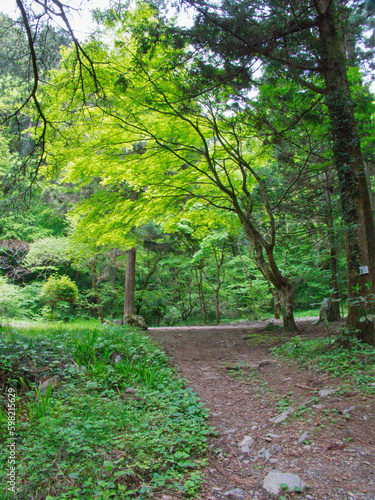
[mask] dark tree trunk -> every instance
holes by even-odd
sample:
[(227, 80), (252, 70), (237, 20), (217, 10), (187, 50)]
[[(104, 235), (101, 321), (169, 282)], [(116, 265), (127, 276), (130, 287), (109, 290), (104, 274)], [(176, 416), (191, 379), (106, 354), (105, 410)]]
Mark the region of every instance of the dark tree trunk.
[(340, 321), (339, 291), (338, 280), (337, 249), (334, 227), (330, 191), (328, 184), (327, 174), (324, 172), (324, 177), (326, 201), (326, 219), (328, 238), (330, 250), (330, 263), (331, 277), (330, 284), (333, 291), (331, 295), (330, 306), (330, 311), (327, 319), (330, 321)]
[[(347, 77), (345, 45), (344, 36), (334, 8), (329, 0), (322, 0), (317, 3), (322, 14), (318, 17), (322, 52), (322, 59), (324, 76), (326, 85), (326, 104), (328, 108), (330, 117), (335, 163), (339, 181), (341, 202), (345, 232), (347, 271), (348, 297), (348, 316), (347, 325), (355, 334), (360, 339), (373, 345), (375, 338), (374, 320), (360, 321), (366, 312), (373, 312), (374, 305), (372, 301), (372, 295), (375, 291), (374, 263), (375, 259), (374, 251), (375, 237), (373, 216), (359, 139), (356, 128), (353, 105)], [(360, 268), (367, 268), (367, 273), (361, 275)]]
[(219, 293), (219, 289), (216, 289), (215, 292), (215, 308), (216, 324), (220, 324), (220, 308)]
[(280, 319), (281, 309), (280, 300), (280, 296), (279, 292), (275, 289), (272, 289), (271, 293), (273, 294), (274, 300), (274, 318), (276, 319)]
[(199, 297), (200, 303), (200, 308), (203, 322), (206, 326), (207, 322), (207, 318), (206, 305), (203, 287), (203, 272), (202, 268), (199, 268), (199, 274), (197, 267), (195, 270)]
[(285, 332), (292, 333), (298, 331), (294, 318), (294, 288), (289, 282), (287, 285), (279, 290), (280, 298), (280, 303), (282, 311), (283, 328)]
[[(263, 246), (258, 235), (246, 220), (240, 217), (245, 233), (253, 243), (255, 251), (255, 261), (258, 268), (268, 282), (272, 284), (280, 298), (280, 303), (283, 319), (283, 326), (286, 333), (295, 333), (298, 329), (294, 320), (294, 287), (287, 277), (283, 276), (274, 259), (274, 246), (263, 241)], [(264, 254), (264, 249), (267, 259), (265, 260)]]
[(124, 322), (126, 317), (126, 316), (134, 314), (135, 310), (135, 278), (136, 250), (137, 249), (133, 248), (127, 251), (126, 271), (125, 278), (125, 285), (124, 308)]

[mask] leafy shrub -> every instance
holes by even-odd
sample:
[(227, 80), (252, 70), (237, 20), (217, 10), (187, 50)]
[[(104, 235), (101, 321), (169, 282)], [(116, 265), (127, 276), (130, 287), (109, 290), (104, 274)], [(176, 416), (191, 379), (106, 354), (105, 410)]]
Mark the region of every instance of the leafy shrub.
[(16, 286), (9, 283), (6, 278), (0, 276), (0, 315), (7, 317), (14, 317), (19, 314), (22, 301), (22, 295), (20, 291), (20, 288)]
[(23, 318), (36, 319), (40, 317), (40, 313), (42, 306), (43, 300), (41, 296), (41, 286), (42, 286), (40, 282), (35, 281), (35, 282), (30, 283), (19, 289), (22, 301), (21, 313)]
[(66, 302), (71, 304), (75, 304), (78, 299), (78, 290), (76, 284), (67, 276), (50, 276), (48, 280), (42, 285), (41, 291), (41, 295), (45, 302), (51, 307), (53, 320), (54, 310), (58, 302)]

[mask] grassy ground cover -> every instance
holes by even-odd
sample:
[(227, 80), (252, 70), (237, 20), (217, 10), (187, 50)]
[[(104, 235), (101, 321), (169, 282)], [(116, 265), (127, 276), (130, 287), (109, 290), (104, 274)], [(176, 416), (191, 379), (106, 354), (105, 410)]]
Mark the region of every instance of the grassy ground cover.
[[(206, 424), (206, 413), (195, 395), (169, 366), (165, 354), (142, 334), (124, 327), (87, 324), (3, 327), (0, 337), (1, 431), (0, 470), (1, 484), (5, 486), (2, 499), (88, 499), (157, 498), (161, 490), (180, 489), (187, 496), (193, 495), (199, 488), (199, 468), (203, 458), (207, 437), (211, 431)], [(15, 390), (16, 432), (15, 455), (10, 455), (13, 438), (8, 431), (9, 416), (8, 405)], [(15, 494), (12, 490), (12, 457), (15, 462)]]
[(348, 384), (354, 386), (365, 392), (371, 393), (375, 393), (375, 388), (374, 384), (375, 376), (375, 351), (374, 347), (360, 342), (353, 337), (344, 338), (335, 336), (324, 338), (306, 340), (302, 340), (300, 336), (296, 336), (292, 340), (272, 349), (275, 354), (285, 358), (293, 358), (298, 359), (301, 363), (307, 367), (317, 369), (331, 374), (338, 377), (347, 378)]

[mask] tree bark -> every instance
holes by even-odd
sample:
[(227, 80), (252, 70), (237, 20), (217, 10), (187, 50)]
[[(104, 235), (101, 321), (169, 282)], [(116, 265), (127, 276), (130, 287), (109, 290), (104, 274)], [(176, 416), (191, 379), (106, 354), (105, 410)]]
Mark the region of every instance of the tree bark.
[(196, 279), (197, 283), (199, 298), (200, 302), (200, 306), (203, 323), (206, 325), (207, 323), (207, 319), (206, 306), (204, 293), (203, 286), (203, 269), (199, 267), (199, 274), (197, 268), (195, 268)]
[(280, 303), (283, 314), (283, 325), (284, 331), (292, 333), (297, 331), (297, 327), (295, 323), (294, 316), (294, 300), (293, 302), (294, 294), (294, 289), (293, 284), (289, 283), (284, 287), (280, 288), (278, 291), (280, 295)]
[(280, 299), (280, 295), (278, 291), (276, 289), (272, 288), (271, 292), (274, 298), (274, 318), (276, 319), (280, 319), (281, 309)]
[[(259, 270), (267, 280), (272, 284), (280, 298), (280, 303), (283, 319), (283, 326), (286, 333), (293, 333), (298, 331), (294, 318), (294, 287), (287, 277), (283, 276), (275, 261), (273, 252), (274, 248), (273, 245), (268, 245), (264, 248), (258, 238), (251, 226), (241, 214), (240, 219), (245, 233), (254, 246), (255, 252), (255, 261)], [(265, 250), (267, 261), (265, 260), (263, 250)]]
[(333, 291), (330, 298), (330, 309), (328, 317), (327, 316), (328, 321), (339, 321), (340, 319), (339, 292), (338, 279), (337, 250), (332, 211), (332, 206), (329, 186), (328, 183), (327, 173), (325, 171), (324, 175), (324, 179), (326, 202), (326, 220), (328, 237), (330, 252), (330, 263), (331, 277), (330, 284)]
[(214, 253), (216, 265), (217, 277), (217, 285), (215, 291), (215, 304), (216, 320), (216, 324), (220, 324), (220, 297), (219, 295), (221, 286), (223, 282), (222, 282), (220, 274), (221, 274), (221, 269), (223, 265), (224, 262), (225, 246), (221, 249), (221, 254), (220, 258), (218, 257), (216, 249), (214, 249)]
[[(321, 13), (318, 17), (322, 55), (323, 71), (326, 87), (326, 103), (330, 117), (334, 158), (340, 186), (340, 196), (345, 232), (348, 296), (348, 314), (347, 325), (356, 336), (367, 343), (373, 344), (375, 340), (375, 321), (360, 321), (366, 312), (373, 312), (374, 305), (372, 299), (375, 288), (375, 273), (374, 269), (375, 253), (375, 236), (373, 216), (358, 133), (356, 127), (354, 112), (347, 75), (347, 68), (345, 48), (345, 41), (340, 22), (330, 0), (319, 0), (318, 5)], [(367, 267), (369, 273), (361, 274), (360, 267)]]
[(220, 324), (220, 306), (219, 295), (219, 291), (218, 287), (215, 291), (215, 308), (216, 324)]
[(124, 322), (125, 320), (126, 316), (134, 314), (135, 310), (135, 280), (136, 248), (132, 248), (127, 251), (125, 282), (124, 310)]

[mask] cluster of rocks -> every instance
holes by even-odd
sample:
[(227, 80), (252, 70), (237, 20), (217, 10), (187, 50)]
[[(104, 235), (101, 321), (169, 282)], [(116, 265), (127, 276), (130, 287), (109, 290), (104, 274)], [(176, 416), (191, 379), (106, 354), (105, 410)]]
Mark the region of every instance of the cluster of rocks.
[[(268, 473), (263, 482), (263, 487), (268, 493), (278, 495), (282, 493), (293, 493), (291, 492), (303, 493), (306, 488), (306, 484), (296, 475), (288, 473), (275, 472)], [(223, 496), (229, 499), (245, 499), (249, 493), (256, 499), (259, 495), (259, 492), (247, 492), (240, 488), (235, 488), (224, 493)]]
[(105, 321), (105, 324), (110, 325), (110, 324), (115, 325), (123, 325), (127, 324), (131, 326), (140, 328), (147, 331), (148, 327), (145, 320), (142, 316), (131, 314), (124, 317), (123, 320), (113, 320), (109, 321), (109, 320)]

